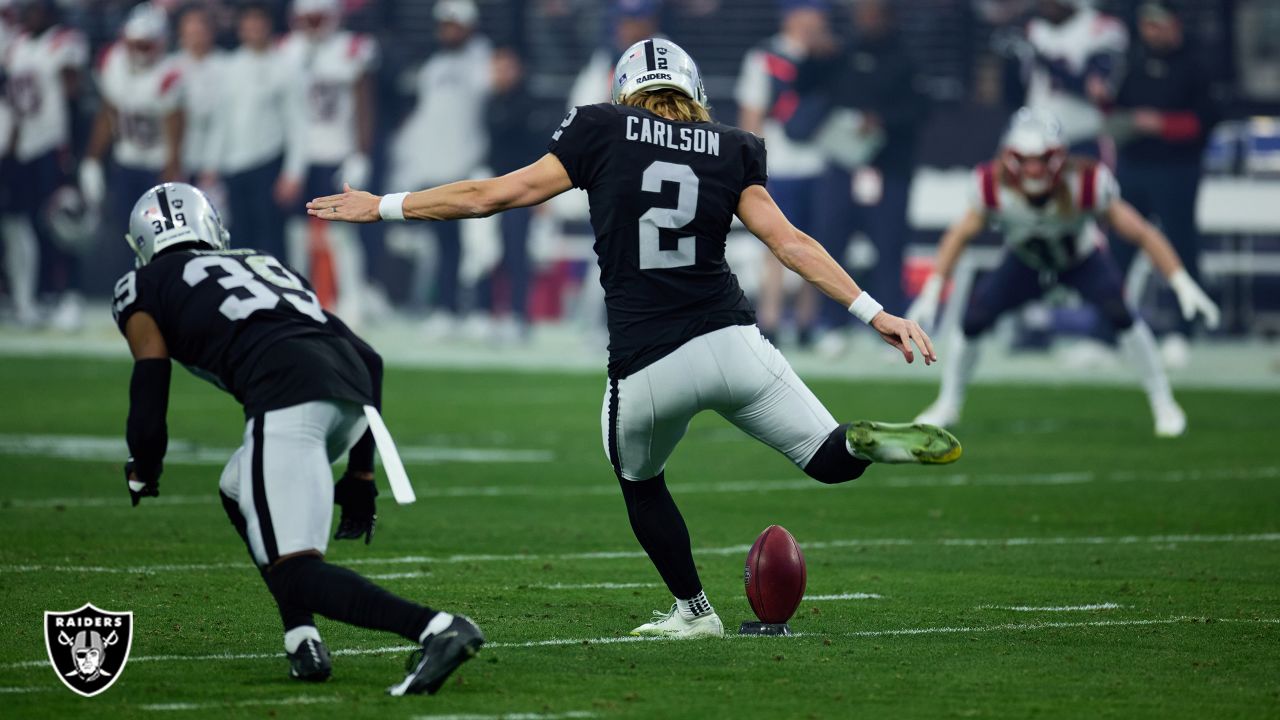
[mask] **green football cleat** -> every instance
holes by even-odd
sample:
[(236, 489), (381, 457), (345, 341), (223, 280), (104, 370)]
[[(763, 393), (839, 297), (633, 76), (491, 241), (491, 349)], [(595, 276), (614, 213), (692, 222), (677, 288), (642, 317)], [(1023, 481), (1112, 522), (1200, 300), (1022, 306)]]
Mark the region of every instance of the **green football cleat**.
[(962, 453), (961, 444), (951, 433), (939, 427), (927, 424), (887, 423), (871, 421), (859, 421), (851, 424), (846, 433), (846, 438), (849, 448), (858, 456), (881, 463), (949, 464), (959, 459)]

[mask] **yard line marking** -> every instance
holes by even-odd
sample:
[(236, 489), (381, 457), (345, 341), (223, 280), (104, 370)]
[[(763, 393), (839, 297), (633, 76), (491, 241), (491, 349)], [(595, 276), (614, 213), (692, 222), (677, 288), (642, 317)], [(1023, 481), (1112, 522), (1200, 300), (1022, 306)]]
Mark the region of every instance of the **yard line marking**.
[[(129, 454), (125, 440), (120, 436), (113, 437), (78, 435), (29, 434), (0, 434), (0, 454), (92, 461), (118, 461)], [(466, 463), (545, 463), (555, 461), (554, 452), (543, 450), (425, 446), (407, 446), (399, 449), (403, 460), (420, 463), (459, 462)], [(186, 439), (170, 439), (165, 461), (172, 464), (195, 465), (225, 465), (235, 449), (206, 446)]]
[(365, 575), (366, 579), (377, 580), (403, 579), (428, 577), (433, 574), (429, 571), (412, 571), (408, 572), (398, 572), (374, 574)]
[(233, 707), (245, 707), (291, 705), (305, 705), (331, 703), (339, 702), (340, 698), (329, 696), (296, 696), (288, 698), (272, 699), (253, 699), (240, 701), (232, 703), (220, 702), (197, 703), (183, 702), (151, 704), (144, 704), (139, 706), (142, 710), (153, 711), (183, 711), (226, 707), (229, 705)]
[(584, 717), (595, 717), (595, 713), (582, 710), (571, 710), (567, 712), (504, 712), (498, 715), (414, 715), (411, 720), (575, 720)]
[[(910, 547), (914, 546), (973, 547), (1008, 547), (1098, 545), (1175, 545), (1183, 543), (1235, 543), (1280, 542), (1280, 532), (1208, 535), (1190, 534), (1139, 536), (1110, 536), (995, 538), (869, 538), (806, 542), (802, 545), (806, 551), (860, 547)], [(445, 556), (421, 556), (334, 558), (337, 564), (350, 566), (416, 564), (443, 564), (558, 560), (563, 561), (647, 558), (643, 550), (628, 551), (604, 551), (552, 554), (460, 554)], [(120, 574), (221, 570), (244, 570), (249, 567), (247, 563), (196, 563), (135, 566), (89, 566), (32, 564), (0, 565), (0, 573), (65, 572)], [(734, 555), (747, 553), (751, 545), (740, 545), (695, 549), (695, 555)]]
[(658, 583), (636, 582), (625, 583), (609, 582), (602, 582), (598, 583), (590, 583), (572, 584), (560, 583), (540, 585), (533, 585), (521, 586), (522, 588), (535, 589), (564, 590), (577, 589), (621, 589), (644, 588), (658, 587)]
[[(981, 487), (1060, 486), (1101, 482), (1169, 482), (1240, 480), (1280, 478), (1280, 465), (1247, 468), (1141, 473), (1122, 471), (1101, 474), (1089, 471), (1077, 471), (1042, 474), (980, 475), (965, 474), (871, 477), (860, 480), (858, 485), (869, 488), (892, 489)], [(615, 496), (619, 491), (612, 484), (578, 486), (514, 485), (484, 486), (432, 486), (414, 489), (421, 498), (578, 497)], [(751, 480), (695, 484), (673, 484), (672, 489), (682, 494), (723, 494), (820, 491), (828, 487), (809, 479)], [(425, 449), (412, 447), (401, 451), (402, 459), (430, 462), (452, 459), (462, 462), (548, 462), (555, 457), (552, 453), (537, 451), (488, 449), (482, 452), (502, 455), (489, 461), (470, 448), (449, 448), (450, 459), (437, 453), (434, 460), (421, 459), (430, 455), (414, 455), (415, 451)], [(81, 497), (0, 499), (0, 508), (34, 509), (49, 508), (128, 508), (120, 495)], [(147, 499), (149, 504), (172, 506), (202, 505), (217, 502), (215, 494), (184, 494)], [(5, 438), (18, 437), (0, 435), (0, 454), (6, 453)], [(231, 452), (226, 450), (213, 464), (222, 465)], [(113, 452), (126, 452), (122, 444)], [(425, 448), (434, 454), (440, 448)]]
[(855, 593), (847, 593), (820, 595), (807, 595), (802, 599), (806, 601), (854, 600), (875, 599), (883, 599), (882, 595), (874, 593), (853, 592)]
[[(838, 634), (830, 637), (881, 637), (1039, 630), (1056, 629), (1120, 627), (1183, 624), (1220, 624), (1271, 625), (1280, 624), (1280, 618), (1210, 618), (1202, 616), (1175, 616), (1170, 618), (1065, 622), (1010, 623), (981, 626), (938, 626), (857, 631)], [(601, 645), (659, 642), (683, 642), (676, 639), (660, 637), (609, 636), (596, 638), (553, 638), (545, 640), (486, 642), (485, 649), (515, 649), (562, 646)], [(195, 655), (163, 655), (130, 657), (130, 663), (187, 661), (196, 662), (278, 659), (283, 655), (279, 652)], [(370, 648), (345, 648), (332, 651), (330, 655), (341, 656), (377, 655), (412, 651), (421, 646), (405, 645)], [(0, 663), (0, 669), (42, 668), (49, 666), (48, 658), (34, 660)], [(824, 638), (820, 633), (800, 633), (790, 637)], [(746, 637), (766, 641), (755, 636), (725, 635), (724, 640), (734, 640)]]
[(0, 687), (0, 694), (22, 694), (48, 691), (51, 688), (41, 687), (19, 687), (10, 686), (6, 687)]
[(982, 605), (975, 608), (981, 610), (1001, 610), (1021, 612), (1062, 612), (1108, 610), (1120, 609), (1126, 606), (1110, 602), (1090, 604), (1055, 606), (1012, 606)]

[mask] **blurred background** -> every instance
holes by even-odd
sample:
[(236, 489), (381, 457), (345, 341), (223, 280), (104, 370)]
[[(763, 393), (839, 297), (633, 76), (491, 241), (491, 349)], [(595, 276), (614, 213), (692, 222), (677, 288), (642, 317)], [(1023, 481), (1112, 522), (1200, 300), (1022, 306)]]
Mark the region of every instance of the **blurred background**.
[[(939, 233), (965, 209), (974, 165), (992, 157), (1011, 112), (1028, 103), (1057, 113), (1074, 152), (1098, 158), (1116, 171), (1124, 196), (1163, 228), (1225, 315), (1214, 336), (1182, 322), (1162, 280), (1113, 242), (1130, 297), (1157, 331), (1169, 367), (1185, 368), (1207, 347), (1270, 343), (1280, 329), (1280, 8), (1276, 0), (616, 0), (346, 0), (135, 2), (124, 0), (0, 0), (0, 54), (4, 90), (0, 116), (0, 240), (4, 241), (0, 343), (15, 344), (27, 336), (89, 343), (108, 332), (111, 285), (133, 262), (123, 241), (129, 208), (142, 192), (161, 179), (184, 179), (205, 188), (224, 212), (235, 245), (268, 249), (311, 276), (322, 301), (364, 332), (387, 333), (419, 351), (461, 346), (480, 356), (502, 347), (563, 349), (571, 341), (595, 362), (604, 344), (603, 311), (583, 193), (571, 192), (544, 207), (461, 223), (350, 227), (308, 222), (302, 204), (349, 184), (382, 193), (504, 173), (538, 158), (569, 106), (608, 101), (613, 61), (632, 42), (660, 33), (683, 45), (699, 62), (716, 119), (760, 133), (768, 140), (771, 190), (796, 224), (817, 237), (891, 312), (902, 313), (929, 272)], [(848, 314), (784, 276), (759, 244), (740, 230), (730, 238), (730, 262), (758, 306), (762, 328), (813, 362), (837, 361), (867, 339), (847, 324)], [(1119, 365), (1093, 329), (1096, 319), (1065, 293), (1028, 309), (1002, 327), (999, 341), (1030, 355), (1068, 347), (1068, 363), (1084, 369)], [(968, 253), (952, 289), (950, 306), (995, 259), (999, 238), (992, 234)], [(834, 108), (847, 110), (845, 124), (824, 122)]]

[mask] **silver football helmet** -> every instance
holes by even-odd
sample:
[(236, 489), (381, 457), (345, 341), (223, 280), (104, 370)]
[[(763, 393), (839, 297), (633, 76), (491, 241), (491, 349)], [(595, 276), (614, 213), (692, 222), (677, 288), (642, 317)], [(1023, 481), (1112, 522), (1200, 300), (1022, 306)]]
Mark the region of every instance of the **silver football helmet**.
[(707, 99), (700, 73), (692, 57), (675, 43), (663, 38), (652, 38), (634, 44), (623, 53), (615, 68), (612, 97), (614, 103), (619, 103), (634, 93), (660, 88), (672, 88), (688, 96), (701, 106), (707, 108)]
[[(1025, 192), (1031, 195), (1041, 195), (1047, 192), (1055, 185), (1067, 161), (1067, 149), (1060, 122), (1053, 114), (1043, 110), (1024, 107), (1016, 112), (1002, 141), (1001, 159), (1006, 168)], [(1045, 163), (1046, 173), (1037, 177), (1028, 176), (1023, 167), (1028, 159), (1036, 159)]]
[(223, 249), (230, 246), (229, 235), (217, 210), (203, 192), (195, 187), (184, 183), (165, 183), (149, 189), (135, 204), (130, 214), (129, 229), (126, 240), (137, 256), (139, 266), (147, 265), (159, 252), (180, 244), (197, 243), (211, 249)]

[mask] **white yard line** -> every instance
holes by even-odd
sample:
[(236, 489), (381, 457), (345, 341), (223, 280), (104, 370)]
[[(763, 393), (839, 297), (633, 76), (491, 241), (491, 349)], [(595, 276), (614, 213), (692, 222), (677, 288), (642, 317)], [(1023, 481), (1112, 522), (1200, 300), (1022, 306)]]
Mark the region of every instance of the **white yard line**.
[[(1280, 624), (1280, 618), (1208, 618), (1197, 616), (1176, 616), (1171, 618), (1066, 622), (1007, 623), (981, 626), (938, 626), (857, 631), (845, 633), (835, 636), (850, 638), (1028, 631), (1184, 624), (1210, 625), (1215, 624), (1271, 625)], [(624, 644), (674, 641), (667, 638), (653, 637), (609, 636), (594, 638), (555, 638), (540, 640), (486, 643), (486, 649), (513, 649), (567, 646)], [(162, 655), (129, 657), (130, 663), (195, 661), (201, 663), (282, 658), (281, 652), (198, 655)], [(411, 651), (415, 646), (400, 645), (372, 648), (335, 649), (331, 654), (337, 656), (378, 655)], [(0, 669), (46, 668), (50, 662), (46, 659), (0, 663)], [(825, 637), (820, 633), (801, 633), (790, 637)], [(756, 638), (759, 636), (742, 636), (729, 634), (723, 639)]]
[(398, 572), (374, 574), (365, 575), (366, 578), (374, 580), (406, 579), (428, 577), (433, 574), (429, 571), (413, 571), (409, 572)]
[(280, 699), (252, 699), (230, 703), (224, 702), (216, 702), (194, 703), (183, 702), (152, 704), (143, 704), (139, 706), (142, 710), (153, 711), (185, 711), (229, 707), (287, 706), (337, 703), (341, 698), (329, 696), (296, 696)]
[(636, 582), (625, 583), (609, 582), (602, 582), (598, 583), (590, 583), (572, 584), (560, 583), (541, 585), (528, 585), (527, 588), (532, 589), (563, 590), (590, 589), (626, 589), (658, 587), (658, 583)]
[(1064, 612), (1110, 610), (1120, 609), (1126, 606), (1110, 602), (1089, 604), (1054, 606), (1012, 606), (982, 605), (975, 608), (982, 610), (1000, 610), (1020, 612)]
[(411, 720), (576, 720), (585, 717), (595, 717), (595, 713), (582, 710), (571, 710), (567, 712), (504, 712), (498, 715), (414, 715)]
[(825, 594), (827, 595), (805, 595), (803, 601), (825, 601), (850, 600), (883, 599), (883, 595), (872, 593), (854, 592), (856, 593)]
[(0, 687), (0, 694), (23, 694), (49, 691), (52, 688), (44, 687), (22, 687), (6, 686), (4, 687)]
[[(1206, 535), (1194, 534), (1139, 536), (1081, 536), (1005, 538), (867, 538), (804, 542), (801, 546), (807, 551), (860, 547), (1007, 547), (1095, 545), (1152, 545), (1256, 543), (1280, 542), (1280, 533)], [(421, 556), (334, 558), (336, 564), (353, 566), (414, 564), (446, 564), (490, 562), (545, 561), (550, 560), (575, 561), (644, 558), (648, 556), (641, 550), (627, 550), (553, 554), (461, 554), (446, 556)], [(245, 562), (222, 563), (167, 564), (132, 566), (98, 566), (47, 564), (0, 565), (0, 573), (60, 572), (122, 574), (225, 570), (243, 570), (249, 566)], [(745, 554), (750, 548), (749, 544), (695, 549), (695, 555), (730, 555)]]
[[(957, 474), (910, 476), (870, 476), (857, 482), (862, 487), (895, 489), (985, 487), (1058, 486), (1103, 482), (1157, 482), (1166, 483), (1280, 478), (1280, 465), (1248, 468), (1137, 473), (1130, 471), (1103, 473), (1081, 471), (1041, 474), (981, 475)], [(439, 487), (423, 483), (414, 490), (420, 498), (471, 498), (616, 496), (619, 490), (610, 484), (575, 486), (520, 485), (477, 486), (473, 485)], [(828, 491), (828, 486), (806, 479), (754, 480), (700, 484), (673, 484), (672, 489), (682, 495)], [(128, 509), (127, 499), (122, 495), (0, 499), (0, 509), (97, 508)], [(215, 494), (162, 495), (147, 503), (168, 506), (205, 505), (218, 502)], [(555, 457), (549, 451), (519, 450), (485, 450), (503, 458), (493, 462), (546, 462)], [(475, 449), (456, 448), (451, 450), (460, 461)], [(122, 443), (117, 453), (106, 459), (118, 460), (125, 451)], [(213, 464), (221, 465), (229, 455), (228, 451)], [(0, 434), (0, 454), (6, 453), (3, 438)], [(486, 462), (477, 455), (466, 462)], [(403, 451), (402, 458), (409, 460), (413, 456)]]
[[(53, 435), (39, 434), (0, 434), (0, 454), (88, 461), (118, 461), (129, 454), (124, 438), (120, 436)], [(547, 450), (426, 446), (403, 446), (398, 449), (403, 460), (418, 463), (458, 462), (469, 463), (544, 463), (555, 461), (555, 454)], [(235, 449), (208, 446), (182, 439), (171, 439), (165, 459), (166, 463), (189, 465), (224, 465)]]

